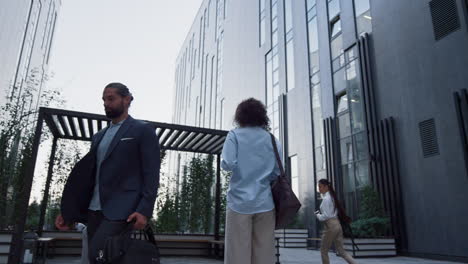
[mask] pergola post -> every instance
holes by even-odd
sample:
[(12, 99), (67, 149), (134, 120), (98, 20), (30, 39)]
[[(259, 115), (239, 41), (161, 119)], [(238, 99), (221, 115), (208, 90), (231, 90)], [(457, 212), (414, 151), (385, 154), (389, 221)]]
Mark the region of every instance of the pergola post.
[(44, 116), (42, 107), (39, 112), (34, 136), (33, 143), (31, 151), (31, 159), (24, 176), (24, 182), (23, 191), (19, 197), (19, 201), (18, 206), (14, 212), (17, 216), (17, 221), (15, 221), (14, 232), (12, 238), (12, 242), (10, 248), (8, 260), (8, 264), (19, 264), (21, 260), (22, 247), (23, 243), (23, 233), (24, 233), (27, 216), (28, 206), (34, 174), (35, 167), (42, 131)]
[(53, 174), (53, 169), (57, 145), (58, 138), (54, 137), (53, 140), (52, 148), (49, 160), (48, 168), (48, 172), (43, 197), (41, 204), (39, 223), (37, 228), (37, 232), (39, 236), (41, 236), (43, 231), (43, 228), (45, 220), (45, 215), (47, 207), (49, 196), (50, 187)]
[[(216, 241), (220, 240), (220, 226), (221, 204), (221, 181), (220, 172), (221, 174), (220, 167), (221, 158), (220, 154), (217, 154), (217, 165), (216, 174), (216, 178), (215, 205), (215, 213), (214, 234), (214, 238)], [(215, 255), (218, 256), (219, 254), (219, 245), (215, 243)]]

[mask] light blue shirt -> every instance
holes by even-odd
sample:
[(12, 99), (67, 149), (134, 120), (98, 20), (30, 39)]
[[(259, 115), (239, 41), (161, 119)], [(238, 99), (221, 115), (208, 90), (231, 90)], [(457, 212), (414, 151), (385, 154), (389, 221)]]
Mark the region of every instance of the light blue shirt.
[[(222, 157), (221, 167), (227, 171), (232, 171), (232, 176), (229, 185), (227, 196), (227, 204), (230, 209), (241, 214), (252, 214), (270, 211), (274, 209), (274, 204), (271, 191), (271, 182), (275, 180), (280, 174), (273, 148), (270, 133), (259, 127), (247, 127), (231, 130), (227, 135), (221, 155)], [(281, 157), (281, 146), (276, 139), (280, 155)]]
[(123, 120), (116, 124), (110, 124), (105, 133), (105, 134), (99, 144), (96, 155), (96, 170), (95, 185), (93, 195), (88, 209), (95, 211), (102, 210), (100, 199), (99, 188), (99, 183), (100, 167), (104, 159), (110, 145), (114, 137), (125, 120)]

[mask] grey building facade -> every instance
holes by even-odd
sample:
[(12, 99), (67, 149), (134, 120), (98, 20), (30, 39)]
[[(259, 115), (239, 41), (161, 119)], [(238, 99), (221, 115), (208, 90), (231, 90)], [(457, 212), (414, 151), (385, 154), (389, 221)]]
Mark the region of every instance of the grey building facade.
[(47, 77), (48, 66), (52, 48), (57, 19), (61, 4), (61, 0), (23, 0), (19, 1), (11, 0), (0, 0), (0, 71), (0, 105), (5, 104), (6, 94), (14, 92), (21, 94), (25, 87), (33, 82), (37, 83), (36, 95), (33, 101), (26, 107), (30, 109), (36, 109), (40, 103), (39, 96), (43, 87), (44, 82)]
[[(298, 225), (308, 228), (311, 237), (319, 236), (319, 226), (313, 214), (320, 202), (316, 189), (317, 181), (327, 177), (334, 182), (349, 215), (356, 219), (359, 215), (362, 188), (369, 184), (378, 191), (386, 213), (391, 217), (391, 235), (396, 236), (399, 253), (438, 258), (468, 260), (468, 211), (465, 206), (468, 201), (468, 144), (468, 78), (468, 2), (463, 0), (240, 0), (204, 0), (177, 60), (173, 122), (189, 125), (231, 130), (236, 105), (250, 96), (262, 100), (267, 106), (273, 133), (281, 139), (293, 187), (303, 203)], [(173, 171), (180, 167), (180, 159), (171, 158), (170, 165)]]

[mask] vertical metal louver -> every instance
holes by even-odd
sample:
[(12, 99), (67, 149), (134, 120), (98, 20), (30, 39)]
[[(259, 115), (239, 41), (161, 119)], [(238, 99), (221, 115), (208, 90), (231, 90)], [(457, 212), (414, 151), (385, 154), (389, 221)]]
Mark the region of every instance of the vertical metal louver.
[(456, 0), (433, 0), (429, 3), (432, 19), (435, 39), (439, 40), (453, 32), (460, 29), (460, 20), (458, 15), (458, 11), (457, 7)]
[(422, 145), (423, 155), (425, 158), (430, 157), (437, 155), (439, 155), (439, 149), (436, 131), (436, 128), (434, 119), (432, 118), (433, 119), (426, 120), (419, 123), (420, 136)]

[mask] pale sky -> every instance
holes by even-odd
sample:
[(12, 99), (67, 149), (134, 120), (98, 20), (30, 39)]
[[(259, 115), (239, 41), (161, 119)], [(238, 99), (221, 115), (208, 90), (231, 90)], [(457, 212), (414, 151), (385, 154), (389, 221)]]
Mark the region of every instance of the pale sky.
[[(55, 74), (48, 86), (61, 88), (63, 96), (68, 101), (65, 109), (103, 114), (102, 91), (106, 84), (117, 81), (126, 84), (135, 97), (130, 112), (134, 118), (171, 123), (175, 67), (176, 58), (201, 4), (203, 0), (63, 0), (55, 34), (49, 71)], [(43, 164), (49, 159), (50, 143), (41, 145), (36, 170), (35, 184), (31, 194), (31, 200), (41, 200), (41, 191), (44, 185), (46, 171)]]
[(87, 112), (103, 113), (101, 97), (103, 88), (107, 83), (117, 81), (126, 84), (135, 97), (131, 109), (131, 114), (138, 119), (145, 119), (154, 121), (171, 122), (175, 65), (176, 58), (201, 4), (201, 0), (63, 0), (56, 31), (50, 68), (55, 78), (49, 83), (53, 87), (61, 87), (69, 109)]

